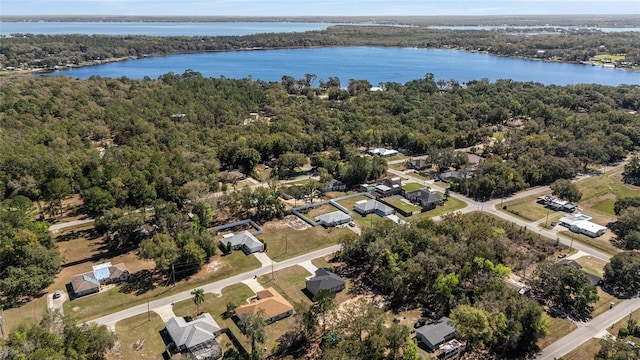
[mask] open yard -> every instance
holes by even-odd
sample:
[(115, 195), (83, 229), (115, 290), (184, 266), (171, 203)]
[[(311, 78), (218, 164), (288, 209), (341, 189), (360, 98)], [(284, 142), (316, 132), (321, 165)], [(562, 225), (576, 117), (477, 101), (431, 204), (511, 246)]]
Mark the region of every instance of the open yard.
[(621, 300), (616, 298), (613, 296), (605, 292), (599, 287), (597, 287), (597, 292), (599, 297), (599, 301), (593, 305), (594, 309), (592, 313), (592, 317), (594, 318), (604, 313), (610, 309), (610, 304), (613, 303), (614, 305), (620, 303)]
[(364, 200), (372, 200), (368, 197), (364, 196), (358, 196), (349, 199), (345, 199), (343, 200), (337, 201), (338, 204), (344, 207), (350, 211), (353, 211), (356, 202)]
[[(538, 196), (548, 195), (551, 192), (542, 194), (529, 196), (513, 200), (502, 202), (503, 206), (497, 205), (499, 210), (510, 215), (518, 217), (528, 221), (532, 221), (545, 220), (548, 213), (550, 219), (554, 216), (561, 217), (564, 213), (545, 208), (544, 205), (536, 203)], [(502, 208), (506, 205), (506, 209)]]
[(567, 360), (576, 360), (593, 359), (595, 355), (600, 349), (600, 339), (596, 338), (592, 338), (562, 357), (562, 359)]
[(548, 330), (548, 334), (543, 338), (538, 341), (538, 345), (540, 348), (544, 348), (559, 339), (568, 334), (572, 331), (576, 329), (577, 327), (572, 321), (567, 319), (550, 317), (546, 313), (542, 315), (549, 321)]
[(584, 208), (593, 210), (610, 217), (614, 217), (613, 204), (617, 198), (640, 196), (640, 187), (630, 185), (622, 183), (622, 168), (617, 168), (602, 175), (592, 177), (576, 182), (583, 195), (579, 205)]
[(604, 238), (607, 235), (596, 238), (592, 238), (582, 234), (573, 233), (573, 232), (563, 227), (559, 227), (564, 230), (562, 230), (557, 233), (562, 235), (566, 238), (587, 245), (594, 248), (611, 255), (612, 256), (621, 250), (617, 248), (608, 240)]
[(607, 263), (600, 259), (596, 258), (592, 256), (583, 256), (575, 260), (575, 261), (582, 266), (584, 270), (588, 272), (602, 277), (604, 274), (604, 267)]
[(139, 276), (139, 282), (131, 281), (125, 286), (119, 286), (104, 292), (76, 299), (70, 302), (65, 302), (64, 307), (65, 314), (75, 316), (80, 322), (92, 319), (152, 300), (153, 300), (193, 288), (203, 284), (255, 269), (260, 267), (260, 262), (253, 256), (248, 256), (239, 250), (227, 256), (216, 255), (197, 273), (188, 278), (177, 282), (175, 286), (164, 286), (165, 281), (163, 277), (159, 282), (151, 283), (147, 280), (153, 274), (142, 272)]
[(407, 183), (403, 185), (402, 184), (402, 189), (407, 192), (416, 191), (414, 190), (419, 190), (425, 187), (423, 184), (417, 183)]
[(337, 208), (329, 204), (325, 204), (319, 206), (315, 208), (310, 209), (305, 213), (301, 211), (302, 214), (309, 219), (313, 221), (316, 221), (316, 217), (320, 215), (327, 214), (338, 210)]
[(267, 252), (270, 258), (279, 261), (297, 256), (318, 249), (337, 244), (341, 236), (352, 232), (345, 228), (332, 228), (326, 229), (320, 226), (304, 229), (306, 230), (296, 230), (277, 220), (266, 223), (263, 226), (264, 233), (257, 237), (267, 243)]
[(113, 351), (111, 358), (116, 359), (158, 359), (162, 358), (162, 354), (165, 350), (165, 344), (160, 333), (165, 327), (164, 323), (158, 314), (151, 312), (150, 317), (146, 314), (142, 314), (120, 321), (116, 325), (116, 332), (119, 342), (119, 348)]
[(408, 213), (418, 212), (422, 210), (422, 208), (418, 206), (413, 205), (407, 201), (407, 200), (402, 197), (398, 195), (394, 195), (396, 196), (391, 196), (384, 199), (385, 201), (394, 206)]
[(271, 274), (265, 275), (258, 278), (258, 281), (264, 288), (273, 287), (291, 303), (295, 307), (294, 303), (299, 303), (309, 306), (312, 302), (303, 291), (305, 288), (305, 279), (314, 274), (311, 274), (304, 268), (300, 266), (292, 266), (274, 273), (274, 279), (272, 279)]

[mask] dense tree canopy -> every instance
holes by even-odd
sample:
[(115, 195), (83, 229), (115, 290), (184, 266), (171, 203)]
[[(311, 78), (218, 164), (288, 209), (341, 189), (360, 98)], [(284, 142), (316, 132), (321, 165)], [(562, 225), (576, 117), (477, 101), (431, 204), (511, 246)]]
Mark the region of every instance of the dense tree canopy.
[(605, 267), (604, 281), (607, 286), (616, 294), (623, 296), (628, 296), (635, 295), (640, 289), (640, 254), (634, 251), (625, 251), (617, 254), (611, 258), (609, 263)]
[(386, 296), (392, 309), (420, 306), (435, 316), (458, 312), (460, 323), (476, 324), (478, 318), (489, 319), (490, 329), (469, 328), (467, 335), (474, 348), (486, 348), (495, 353), (505, 356), (514, 356), (525, 353), (534, 348), (536, 340), (545, 334), (546, 324), (542, 318), (542, 308), (535, 301), (520, 297), (515, 290), (507, 288), (503, 280), (510, 272), (509, 265), (518, 271), (554, 248), (554, 242), (546, 242), (516, 226), (481, 216), (446, 216), (441, 222), (422, 221), (409, 228), (400, 227), (389, 221), (382, 222), (373, 228), (364, 228), (361, 237), (344, 237), (341, 258), (349, 265), (349, 270), (363, 286)]

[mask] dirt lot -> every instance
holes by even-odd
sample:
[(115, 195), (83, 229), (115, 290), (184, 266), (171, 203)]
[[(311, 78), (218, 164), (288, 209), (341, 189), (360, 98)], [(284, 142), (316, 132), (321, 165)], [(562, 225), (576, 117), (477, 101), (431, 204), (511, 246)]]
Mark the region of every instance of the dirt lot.
[(280, 227), (288, 227), (299, 231), (307, 229), (312, 226), (302, 220), (298, 217), (294, 215), (288, 215), (277, 222), (270, 222), (267, 224), (265, 224), (265, 227), (273, 229), (276, 229)]

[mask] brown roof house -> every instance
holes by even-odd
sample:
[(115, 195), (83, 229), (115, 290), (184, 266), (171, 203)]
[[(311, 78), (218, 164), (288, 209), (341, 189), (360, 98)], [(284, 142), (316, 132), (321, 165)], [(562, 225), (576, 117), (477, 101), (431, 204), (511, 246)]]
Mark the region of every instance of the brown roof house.
[(239, 317), (244, 314), (251, 313), (257, 314), (258, 312), (263, 311), (267, 323), (272, 323), (289, 316), (293, 314), (293, 306), (272, 287), (257, 292), (255, 298), (251, 300), (249, 304), (243, 305), (236, 308), (236, 315)]
[(71, 284), (75, 298), (99, 292), (101, 285), (113, 284), (128, 280), (129, 276), (129, 272), (123, 262), (112, 266), (110, 262), (105, 263), (93, 266), (93, 270), (89, 272), (72, 276), (71, 280)]

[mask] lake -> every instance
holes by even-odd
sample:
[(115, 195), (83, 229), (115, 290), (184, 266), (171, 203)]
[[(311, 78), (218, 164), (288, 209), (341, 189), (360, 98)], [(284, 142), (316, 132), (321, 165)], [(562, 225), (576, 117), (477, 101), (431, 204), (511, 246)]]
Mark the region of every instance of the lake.
[(46, 34), (77, 34), (92, 35), (96, 34), (111, 35), (138, 35), (161, 36), (238, 36), (261, 33), (296, 32), (325, 29), (334, 24), (328, 23), (263, 22), (0, 22), (0, 35), (8, 35), (17, 33)]
[(251, 78), (269, 81), (280, 81), (285, 74), (300, 79), (306, 74), (315, 74), (320, 79), (327, 80), (330, 76), (339, 77), (344, 88), (350, 79), (367, 80), (374, 86), (382, 82), (404, 82), (424, 77), (426, 73), (433, 73), (436, 79), (457, 79), (460, 83), (486, 78), (490, 80), (507, 79), (538, 82), (547, 85), (562, 85), (584, 83), (596, 83), (605, 85), (640, 84), (640, 73), (611, 68), (595, 66), (548, 62), (494, 56), (454, 50), (374, 47), (336, 47), (332, 48), (316, 48), (202, 53), (140, 59), (58, 71), (50, 74), (82, 78), (88, 78), (95, 75), (116, 78), (124, 76), (134, 79), (140, 79), (146, 77), (155, 78), (169, 72), (181, 74), (188, 68), (201, 73), (206, 77)]

